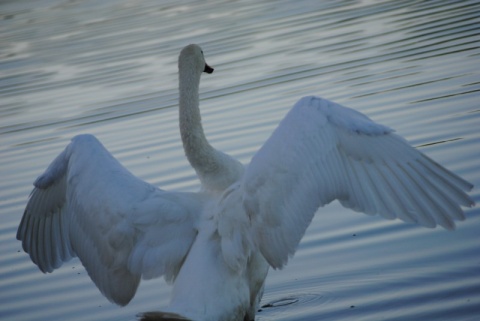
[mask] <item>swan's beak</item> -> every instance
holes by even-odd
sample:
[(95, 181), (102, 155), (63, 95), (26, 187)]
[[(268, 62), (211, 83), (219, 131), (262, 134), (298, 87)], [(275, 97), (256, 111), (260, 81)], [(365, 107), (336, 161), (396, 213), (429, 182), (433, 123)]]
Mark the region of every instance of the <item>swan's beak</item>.
[(205, 72), (209, 74), (213, 73), (214, 69), (215, 68), (210, 67), (209, 65), (205, 63), (204, 72)]

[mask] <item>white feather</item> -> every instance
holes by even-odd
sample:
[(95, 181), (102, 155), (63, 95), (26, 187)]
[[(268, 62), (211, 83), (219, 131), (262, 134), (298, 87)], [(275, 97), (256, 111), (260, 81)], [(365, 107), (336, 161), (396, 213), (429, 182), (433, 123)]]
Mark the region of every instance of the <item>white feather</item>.
[[(64, 151), (54, 161), (44, 174), (37, 179), (18, 232), (18, 238), (23, 240), (24, 250), (30, 253), (32, 260), (43, 272), (51, 272), (73, 256), (78, 256), (94, 282), (108, 299), (122, 305), (127, 304), (133, 296), (137, 287), (141, 276), (148, 278), (165, 275), (170, 279), (174, 278), (196, 234), (195, 226), (198, 215), (197, 207), (201, 207), (201, 198), (162, 191), (136, 178), (116, 161), (92, 135), (82, 135), (74, 138)], [(181, 241), (177, 238), (179, 234), (183, 235)]]
[(472, 206), (473, 202), (465, 192), (471, 189), (472, 185), (430, 160), (387, 127), (377, 124), (356, 111), (318, 97), (304, 97), (295, 105), (269, 139), (253, 158), (242, 181), (245, 211), (250, 217), (254, 216), (252, 230), (256, 244), (272, 267), (281, 268), (295, 251), (298, 244), (318, 207), (337, 199), (346, 207), (369, 214), (379, 214), (389, 219), (396, 218), (430, 227), (439, 224), (448, 229), (454, 229), (454, 219), (464, 219), (458, 205)]

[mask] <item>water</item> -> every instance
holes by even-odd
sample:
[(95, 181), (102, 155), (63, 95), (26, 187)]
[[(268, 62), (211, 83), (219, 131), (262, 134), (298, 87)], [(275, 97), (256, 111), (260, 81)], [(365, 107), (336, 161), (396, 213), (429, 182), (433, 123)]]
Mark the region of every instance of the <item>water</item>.
[[(312, 93), (352, 107), (393, 128), (428, 155), (480, 187), (480, 119), (479, 114), (480, 65), (480, 1), (216, 1), (202, 2), (152, 1), (102, 1), (28, 0), (0, 2), (0, 205), (2, 220), (0, 227), (0, 319), (6, 320), (133, 320), (138, 312), (158, 309), (167, 304), (170, 288), (161, 280), (143, 281), (133, 301), (124, 309), (109, 303), (96, 288), (76, 258), (51, 274), (43, 275), (22, 251), (15, 235), (32, 183), (75, 134), (88, 133), (96, 135), (114, 155), (136, 175), (167, 190), (197, 191), (199, 184), (184, 157), (177, 126), (177, 54), (188, 43), (200, 43), (216, 73), (204, 76), (201, 83), (202, 113), (207, 134), (212, 144), (247, 163), (296, 100)], [(467, 221), (459, 223), (455, 232), (419, 227), (351, 212), (334, 203), (318, 211), (294, 258), (283, 271), (271, 271), (258, 320), (477, 320), (480, 316), (480, 217), (478, 207), (466, 210)], [(480, 198), (477, 188), (471, 193), (478, 204)]]

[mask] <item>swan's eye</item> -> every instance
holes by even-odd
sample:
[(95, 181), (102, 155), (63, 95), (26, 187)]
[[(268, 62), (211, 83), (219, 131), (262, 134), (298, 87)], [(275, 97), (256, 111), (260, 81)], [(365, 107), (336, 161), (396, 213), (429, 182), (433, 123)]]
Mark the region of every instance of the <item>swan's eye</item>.
[(204, 50), (201, 50), (202, 56), (204, 54), (203, 51)]

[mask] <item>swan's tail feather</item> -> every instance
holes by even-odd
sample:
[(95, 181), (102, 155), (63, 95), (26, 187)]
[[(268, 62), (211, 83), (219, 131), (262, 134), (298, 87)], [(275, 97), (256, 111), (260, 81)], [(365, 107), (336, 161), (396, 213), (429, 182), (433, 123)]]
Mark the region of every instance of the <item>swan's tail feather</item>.
[(157, 311), (152, 311), (154, 312), (147, 312), (137, 315), (139, 321), (193, 321), (190, 319), (188, 319), (180, 315), (173, 313)]

